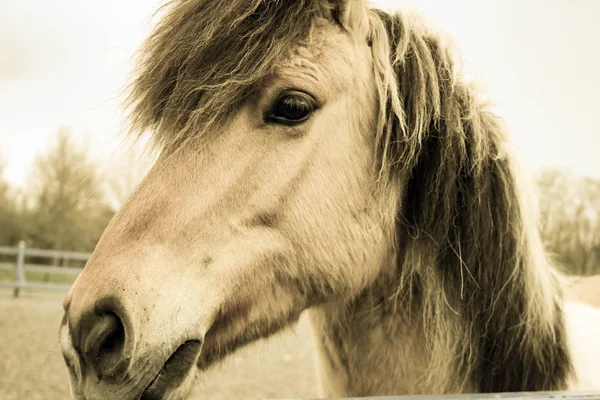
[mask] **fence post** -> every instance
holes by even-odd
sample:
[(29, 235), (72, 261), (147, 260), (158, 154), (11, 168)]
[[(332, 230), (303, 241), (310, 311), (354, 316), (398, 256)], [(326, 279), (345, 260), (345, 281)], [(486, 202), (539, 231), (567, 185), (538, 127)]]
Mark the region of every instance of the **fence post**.
[(17, 285), (14, 290), (14, 297), (19, 297), (20, 289), (25, 282), (24, 269), (25, 253), (26, 249), (24, 241), (20, 241), (18, 245), (17, 266)]

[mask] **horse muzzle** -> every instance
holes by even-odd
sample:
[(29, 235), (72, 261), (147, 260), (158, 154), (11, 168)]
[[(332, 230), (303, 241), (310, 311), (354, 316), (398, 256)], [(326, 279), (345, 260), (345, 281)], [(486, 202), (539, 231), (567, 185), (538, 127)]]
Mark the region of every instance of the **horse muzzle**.
[[(111, 398), (130, 399), (177, 399), (184, 398), (195, 374), (195, 368), (203, 343), (202, 338), (185, 340), (173, 345), (142, 343), (131, 317), (120, 303), (112, 298), (96, 302), (95, 306), (78, 316), (67, 307), (60, 330), (60, 342), (64, 358), (70, 375), (72, 395), (73, 399), (107, 399)], [(172, 349), (167, 352), (161, 349)]]
[(129, 276), (107, 273), (99, 280), (93, 264), (89, 264), (80, 275), (64, 302), (64, 314), (59, 333), (59, 339), (64, 359), (70, 374), (72, 397), (76, 399), (183, 399), (191, 387), (197, 370), (196, 365), (203, 346), (205, 334), (211, 323), (211, 310), (215, 309), (210, 291), (192, 279), (184, 279), (180, 276), (161, 277), (145, 280), (133, 279)]

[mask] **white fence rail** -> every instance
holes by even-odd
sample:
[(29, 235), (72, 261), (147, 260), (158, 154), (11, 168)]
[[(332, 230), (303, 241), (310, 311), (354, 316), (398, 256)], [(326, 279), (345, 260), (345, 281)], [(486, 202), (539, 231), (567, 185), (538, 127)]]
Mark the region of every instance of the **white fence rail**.
[[(329, 400), (488, 400), (492, 399), (501, 400), (600, 400), (600, 392), (593, 392), (532, 392), (502, 393), (480, 394), (444, 395), (428, 395), (398, 396), (347, 398), (338, 398)], [(286, 400), (319, 400), (313, 398), (309, 399), (294, 398)]]
[(17, 247), (4, 247), (0, 246), (0, 255), (16, 256), (16, 262), (13, 264), (0, 264), (0, 270), (11, 270), (16, 272), (16, 281), (0, 282), (0, 287), (10, 287), (14, 288), (14, 296), (18, 297), (22, 288), (68, 291), (71, 285), (46, 283), (31, 283), (26, 281), (25, 274), (28, 271), (41, 273), (56, 274), (78, 275), (82, 270), (82, 268), (48, 266), (42, 265), (26, 264), (26, 257), (42, 257), (63, 260), (63, 263), (70, 260), (81, 261), (86, 261), (90, 258), (90, 253), (72, 252), (27, 248), (25, 242), (21, 241)]
[[(445, 395), (426, 395), (404, 396), (370, 397), (329, 399), (332, 400), (488, 400), (492, 399), (503, 400), (600, 400), (600, 392), (522, 392), (518, 393), (503, 393), (481, 394)], [(296, 398), (286, 400), (319, 400), (314, 398), (308, 399), (304, 399)]]

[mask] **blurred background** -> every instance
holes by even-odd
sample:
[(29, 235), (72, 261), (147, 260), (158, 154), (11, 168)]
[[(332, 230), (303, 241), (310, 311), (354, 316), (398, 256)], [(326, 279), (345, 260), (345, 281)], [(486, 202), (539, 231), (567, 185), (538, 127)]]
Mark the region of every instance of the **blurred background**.
[[(151, 16), (164, 1), (141, 0), (90, 2), (75, 0), (0, 0), (0, 283), (21, 280), (33, 285), (57, 286), (58, 290), (0, 288), (0, 399), (68, 399), (68, 381), (56, 340), (64, 288), (71, 284), (111, 218), (150, 167), (153, 158), (145, 151), (143, 141), (134, 145), (123, 136), (126, 122), (122, 114), (122, 91), (130, 76), (135, 52), (156, 21)], [(600, 2), (593, 0), (403, 1), (383, 0), (370, 3), (385, 10), (414, 8), (453, 37), (462, 54), (467, 75), (481, 82), (509, 127), (516, 148), (538, 192), (543, 242), (563, 271), (572, 276), (579, 294), (589, 291), (588, 299), (597, 299), (600, 279), (578, 277), (600, 275), (600, 126), (597, 121), (600, 87), (600, 49), (596, 41), (600, 36)], [(316, 395), (311, 337), (304, 317), (295, 329), (244, 350), (210, 373), (198, 387), (196, 396), (209, 393), (209, 398), (308, 397)], [(16, 267), (19, 241), (25, 245), (21, 274)]]

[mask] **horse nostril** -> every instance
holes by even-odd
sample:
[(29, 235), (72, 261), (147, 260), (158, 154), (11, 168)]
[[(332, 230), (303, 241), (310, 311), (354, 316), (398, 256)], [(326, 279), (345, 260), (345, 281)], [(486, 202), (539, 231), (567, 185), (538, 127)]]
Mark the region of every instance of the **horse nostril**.
[(122, 320), (117, 314), (108, 312), (100, 315), (95, 314), (89, 318), (87, 326), (90, 328), (81, 338), (81, 353), (83, 358), (87, 364), (94, 367), (100, 381), (106, 376), (111, 377), (122, 374), (126, 371), (130, 358), (127, 353), (126, 344), (126, 331)]

